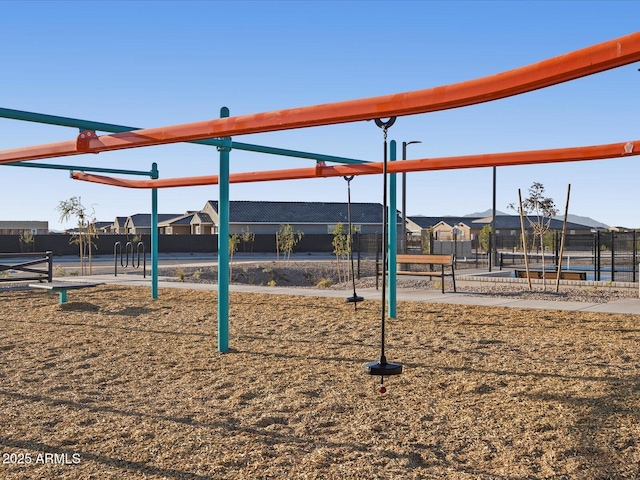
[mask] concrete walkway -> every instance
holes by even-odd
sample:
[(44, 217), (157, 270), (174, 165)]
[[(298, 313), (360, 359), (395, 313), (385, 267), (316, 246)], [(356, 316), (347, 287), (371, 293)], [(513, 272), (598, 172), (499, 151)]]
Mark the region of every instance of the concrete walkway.
[[(514, 308), (575, 311), (640, 315), (640, 298), (622, 299), (604, 303), (512, 299), (506, 298), (496, 298), (468, 292), (464, 292), (464, 283), (473, 280), (468, 277), (461, 276), (458, 287), (458, 293), (448, 292), (443, 294), (438, 290), (425, 290), (401, 288), (397, 288), (397, 301), (405, 301), (504, 307)], [(349, 298), (354, 292), (341, 290), (308, 288), (274, 287), (250, 285), (230, 285), (230, 291), (279, 295), (316, 296), (338, 298)], [(127, 274), (116, 276), (112, 274), (99, 275), (64, 277), (57, 277), (55, 281), (81, 283), (100, 283), (133, 286), (144, 286), (151, 289), (151, 278), (144, 279), (141, 275)], [(177, 288), (199, 290), (217, 290), (217, 284), (202, 284), (171, 281), (165, 277), (160, 277), (158, 283), (159, 289), (168, 288)], [(374, 288), (359, 288), (356, 294), (370, 300), (381, 300), (381, 291)]]

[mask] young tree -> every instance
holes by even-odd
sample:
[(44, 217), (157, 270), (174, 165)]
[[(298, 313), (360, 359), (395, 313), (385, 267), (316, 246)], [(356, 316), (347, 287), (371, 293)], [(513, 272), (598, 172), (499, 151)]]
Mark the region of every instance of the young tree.
[(28, 230), (23, 230), (20, 234), (19, 239), (20, 247), (22, 252), (24, 253), (24, 249), (30, 245), (32, 246), (31, 249), (33, 252), (33, 247), (35, 240), (34, 236), (32, 232)]
[(233, 258), (234, 254), (238, 249), (241, 238), (240, 234), (234, 234), (229, 237), (228, 245), (230, 258), (229, 263), (229, 282), (232, 278)]
[[(59, 202), (57, 209), (60, 214), (60, 221), (66, 221), (73, 217), (77, 219), (78, 232), (71, 235), (70, 244), (74, 243), (79, 245), (80, 262), (82, 275), (86, 275), (86, 269), (84, 259), (86, 251), (89, 258), (89, 273), (92, 274), (92, 248), (94, 245), (93, 238), (97, 238), (97, 232), (91, 218), (86, 214), (86, 208), (82, 205), (80, 197), (72, 197), (68, 200)], [(92, 214), (96, 213), (92, 209)]]
[(491, 256), (490, 250), (491, 244), (491, 240), (492, 228), (490, 224), (488, 224), (483, 226), (478, 235), (479, 244), (483, 251), (487, 253), (488, 262), (490, 262)]
[(299, 230), (294, 233), (292, 225), (286, 224), (288, 225), (280, 225), (278, 230), (276, 233), (276, 238), (277, 260), (279, 261), (281, 251), (285, 256), (288, 262), (291, 254), (295, 246), (305, 234)]
[(253, 244), (255, 240), (255, 234), (250, 231), (248, 226), (247, 229), (242, 231), (241, 238), (243, 246), (243, 250), (246, 254), (247, 249), (247, 245), (251, 246), (250, 247), (250, 252), (253, 252)]
[[(534, 237), (537, 237), (542, 248), (542, 266), (543, 272), (545, 268), (544, 241), (545, 234), (549, 231), (551, 220), (558, 212), (556, 207), (552, 198), (544, 196), (545, 190), (544, 185), (538, 182), (534, 182), (528, 191), (530, 195), (522, 201), (522, 213), (527, 219), (532, 230)], [(516, 210), (520, 213), (520, 207), (510, 203), (509, 208)], [(543, 273), (543, 287), (546, 289), (545, 277)]]
[(348, 259), (350, 252), (350, 236), (343, 231), (345, 226), (341, 223), (338, 223), (332, 230), (333, 237), (332, 242), (334, 249), (333, 251), (336, 256), (336, 261), (338, 277), (338, 282), (347, 281), (349, 280), (348, 269), (345, 268), (345, 272), (343, 276), (342, 271), (342, 264)]

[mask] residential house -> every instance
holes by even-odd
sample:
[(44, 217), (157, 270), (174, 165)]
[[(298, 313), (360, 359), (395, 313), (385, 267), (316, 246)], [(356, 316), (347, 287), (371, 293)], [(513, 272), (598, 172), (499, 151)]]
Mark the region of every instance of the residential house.
[[(230, 201), (229, 228), (231, 234), (249, 231), (256, 234), (273, 234), (278, 231), (279, 227), (286, 224), (291, 225), (295, 231), (300, 231), (306, 234), (331, 234), (338, 223), (348, 225), (348, 203), (332, 202), (284, 202), (262, 201)], [(351, 203), (351, 218), (354, 229), (362, 234), (373, 233), (380, 233), (382, 229), (382, 205), (377, 203)], [(204, 207), (191, 221), (192, 232), (196, 233), (199, 226), (200, 234), (217, 233), (219, 224), (218, 201), (212, 200), (206, 202)], [(401, 218), (397, 215), (397, 221), (401, 222)]]
[(211, 234), (213, 230), (213, 222), (208, 214), (201, 212), (189, 211), (183, 215), (169, 219), (159, 223), (159, 229), (161, 233), (177, 235), (180, 234), (192, 235)]
[(0, 221), (0, 234), (7, 235), (19, 235), (25, 233), (29, 233), (34, 235), (47, 234), (49, 233), (48, 221)]
[[(136, 235), (147, 234), (151, 234), (151, 214), (135, 214), (126, 218), (124, 226), (124, 231), (119, 233), (133, 234)], [(181, 214), (158, 214), (158, 224), (159, 224), (173, 218), (181, 217)], [(164, 233), (161, 230), (160, 233)]]
[[(493, 217), (433, 217), (413, 216), (409, 218), (412, 223), (408, 225), (412, 233), (417, 235), (431, 228), (436, 240), (453, 240), (455, 228), (458, 232), (456, 238), (460, 240), (474, 240), (485, 225), (491, 225)], [(508, 236), (513, 235), (520, 235), (521, 221), (519, 215), (496, 215), (495, 220), (496, 235)], [(567, 234), (571, 235), (591, 233), (592, 227), (571, 222), (567, 222)], [(550, 230), (562, 231), (564, 221), (557, 219), (551, 219)], [(530, 231), (531, 227), (529, 220), (525, 217), (525, 228)], [(412, 225), (417, 225), (420, 230), (416, 230)], [(535, 217), (528, 217), (534, 222)]]

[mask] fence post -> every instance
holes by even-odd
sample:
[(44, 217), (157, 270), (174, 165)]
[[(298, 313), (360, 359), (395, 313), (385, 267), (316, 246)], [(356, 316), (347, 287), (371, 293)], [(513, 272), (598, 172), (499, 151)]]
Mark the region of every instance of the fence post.
[(612, 230), (611, 235), (611, 281), (613, 282), (615, 278), (615, 234)]
[(357, 251), (357, 278), (360, 279), (361, 275), (361, 236), (359, 232), (355, 232), (356, 237)]
[(593, 236), (593, 243), (592, 248), (593, 258), (594, 278), (595, 282), (599, 280), (599, 243), (598, 239), (599, 235), (599, 232), (595, 232)]
[(637, 258), (637, 233), (635, 229), (632, 233), (632, 237), (633, 245), (632, 250), (633, 252), (632, 257), (633, 255), (632, 266), (632, 281), (635, 283), (637, 280), (636, 272)]
[(46, 254), (48, 265), (48, 282), (51, 283), (53, 279), (53, 266), (52, 251), (47, 251)]

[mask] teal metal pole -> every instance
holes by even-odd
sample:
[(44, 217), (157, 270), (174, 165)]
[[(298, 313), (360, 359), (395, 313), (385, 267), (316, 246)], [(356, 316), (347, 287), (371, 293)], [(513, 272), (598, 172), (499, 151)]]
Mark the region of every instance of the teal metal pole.
[[(158, 195), (157, 188), (152, 188), (152, 210), (151, 233), (151, 260), (152, 268), (151, 291), (152, 299), (158, 299), (158, 220)], [(151, 178), (155, 179), (159, 178), (159, 174), (156, 162), (152, 163)]]
[[(231, 137), (224, 137), (222, 146), (218, 147), (219, 153), (219, 202), (218, 215), (219, 219), (218, 240), (218, 351), (224, 353), (228, 351), (229, 347), (229, 229), (229, 161), (231, 146)], [(221, 118), (229, 117), (229, 111), (228, 107), (222, 107), (220, 113)]]
[[(141, 129), (141, 127), (134, 127), (51, 115), (23, 111), (4, 108), (0, 108), (0, 118), (6, 118), (23, 121), (61, 126), (78, 128), (81, 130), (88, 130), (113, 133), (122, 133)], [(328, 161), (338, 163), (352, 164), (367, 163), (366, 161), (326, 155), (263, 146), (236, 142), (232, 142), (231, 148), (256, 152), (301, 158), (306, 158), (318, 161)], [(193, 143), (226, 148), (228, 147), (224, 139), (213, 139), (198, 140), (188, 143)]]
[[(389, 229), (388, 244), (389, 252), (388, 250), (389, 289), (388, 293), (389, 299), (389, 318), (395, 318), (397, 315), (397, 266), (396, 262), (397, 244), (397, 189), (396, 174), (390, 174), (389, 179), (390, 199), (389, 204), (388, 219)], [(391, 140), (389, 146), (389, 160), (394, 162), (397, 158), (396, 153), (396, 140)]]
[(93, 172), (126, 175), (150, 176), (154, 173), (151, 171), (143, 171), (120, 169), (105, 168), (85, 166), (51, 164), (49, 164), (38, 162), (16, 162), (4, 164), (4, 165), (31, 168), (52, 169), (72, 171)]

